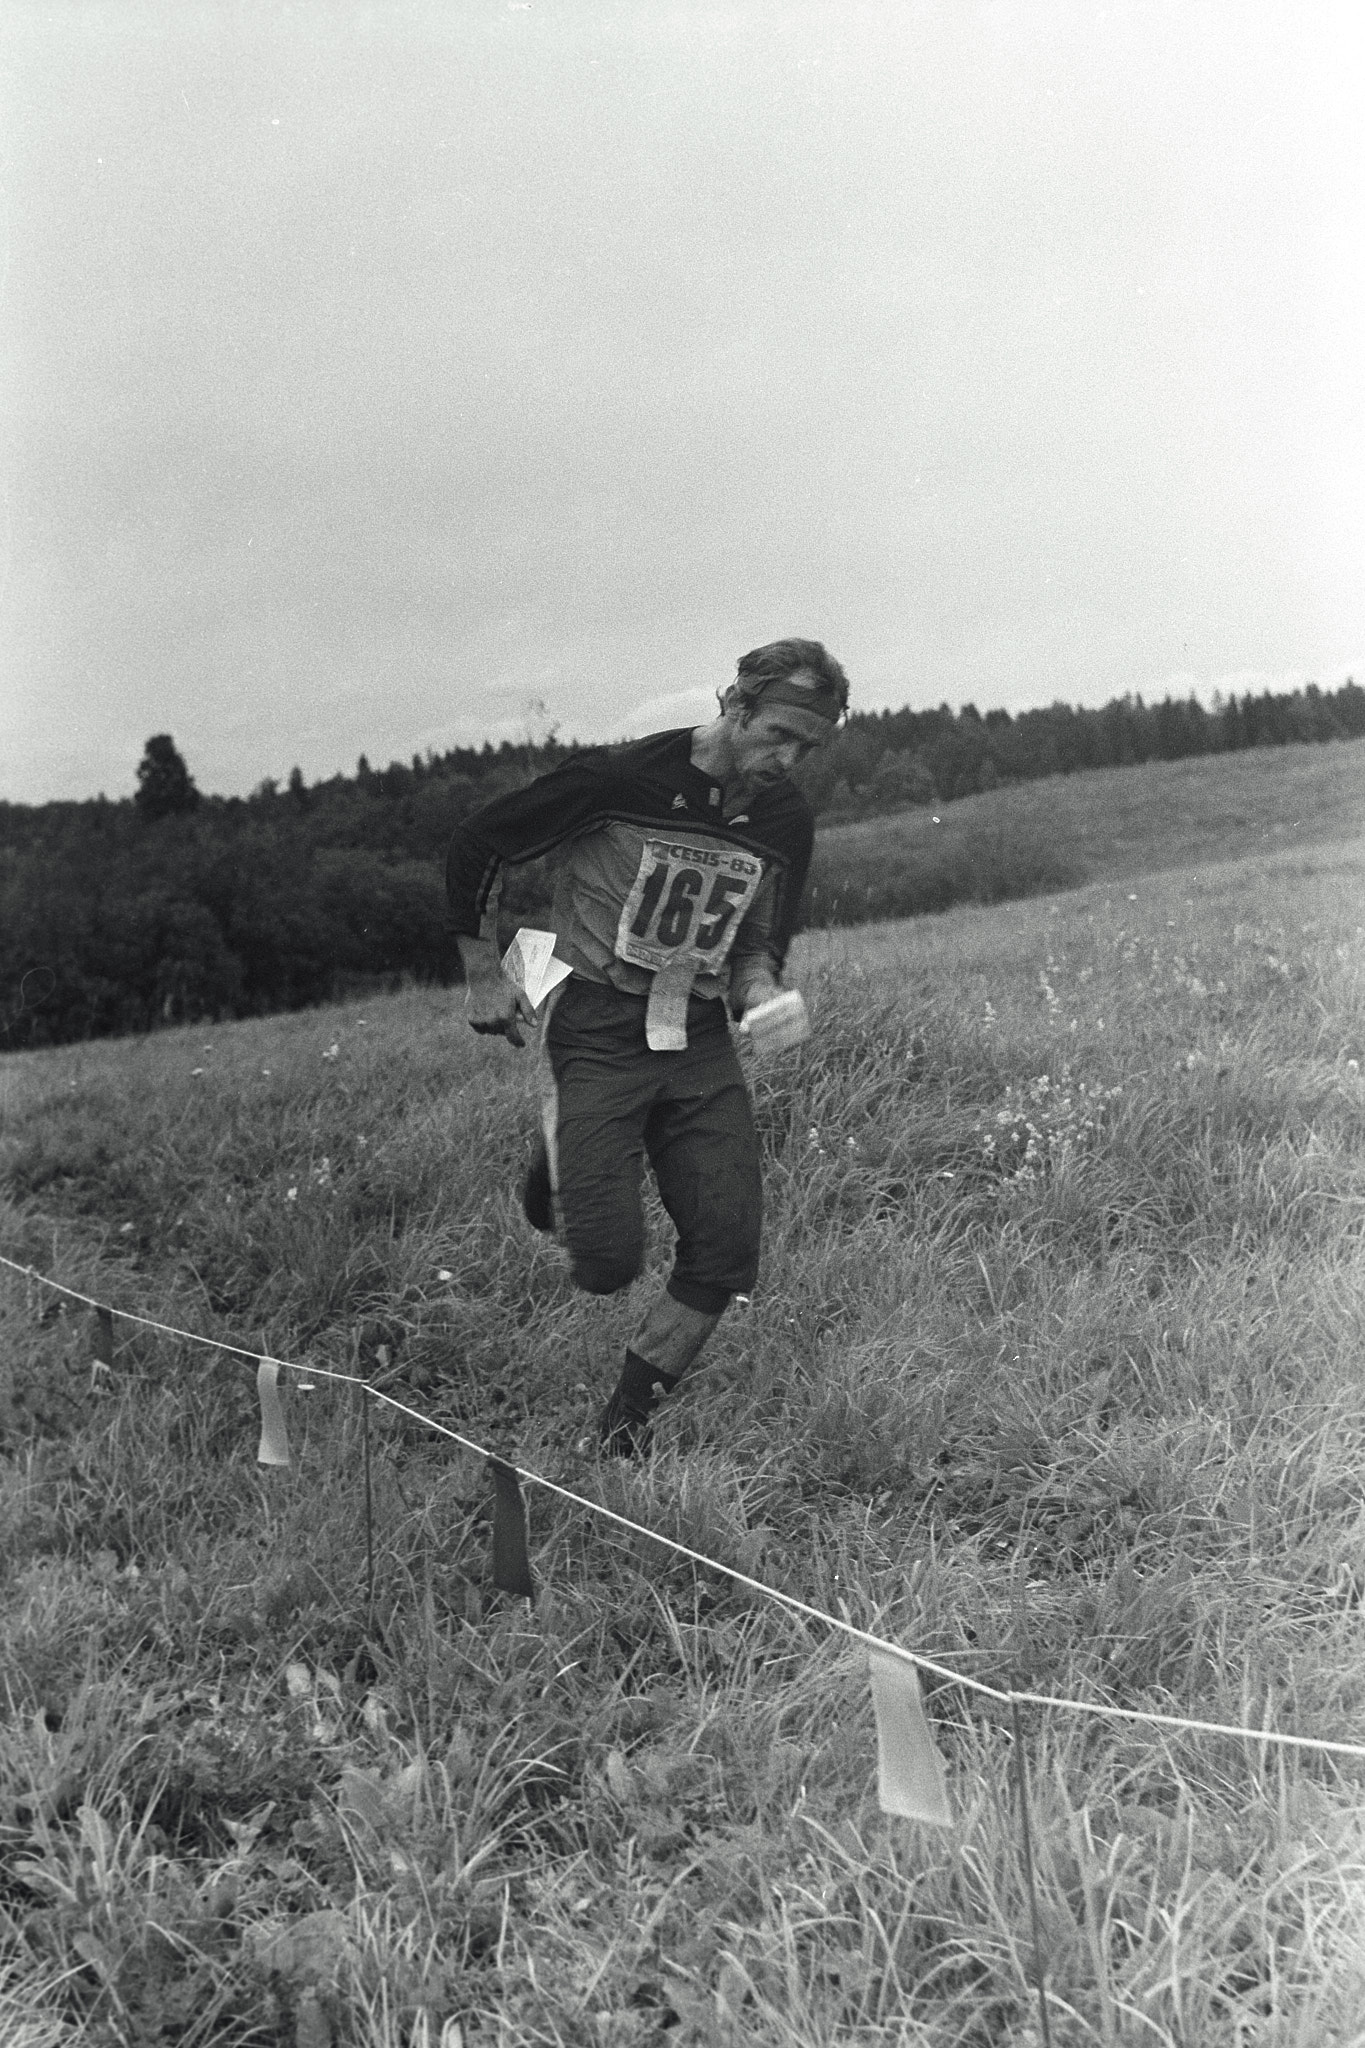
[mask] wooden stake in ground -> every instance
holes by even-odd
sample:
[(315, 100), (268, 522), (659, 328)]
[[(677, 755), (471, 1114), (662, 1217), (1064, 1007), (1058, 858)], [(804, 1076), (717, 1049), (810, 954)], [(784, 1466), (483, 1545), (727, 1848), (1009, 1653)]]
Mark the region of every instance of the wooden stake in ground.
[(1029, 1806), (1029, 1786), (1020, 1702), (1013, 1698), (1011, 1706), (1025, 1875), (1029, 1897), (1033, 1955), (1043, 2048), (1051, 2048), (1051, 2040), (1045, 1978), (1046, 1973), (1041, 1938), (1032, 1848)]
[(361, 1389), (361, 1402), (363, 1417), (363, 1449), (367, 1574), (367, 1631), (372, 1631), (374, 1607), (374, 1575), (370, 1403), (369, 1390)]

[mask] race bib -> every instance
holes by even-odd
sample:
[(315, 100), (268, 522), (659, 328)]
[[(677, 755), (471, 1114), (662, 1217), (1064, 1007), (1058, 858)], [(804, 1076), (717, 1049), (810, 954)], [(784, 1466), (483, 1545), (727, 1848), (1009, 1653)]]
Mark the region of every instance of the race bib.
[(763, 880), (764, 866), (756, 857), (733, 849), (661, 839), (646, 839), (636, 877), (620, 914), (615, 949), (618, 958), (654, 972), (689, 962), (694, 972), (717, 970), (726, 957), (736, 931)]

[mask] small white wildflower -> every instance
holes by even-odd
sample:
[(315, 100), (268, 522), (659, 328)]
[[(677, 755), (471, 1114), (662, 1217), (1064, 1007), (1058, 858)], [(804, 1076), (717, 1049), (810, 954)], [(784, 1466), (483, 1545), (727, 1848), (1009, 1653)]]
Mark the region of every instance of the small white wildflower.
[(295, 1185), (289, 1187), (285, 1196), (286, 1201), (292, 1203), (297, 1201), (298, 1193), (298, 1187)]
[(339, 1056), (340, 1050), (339, 1043), (334, 1042), (323, 1054), (322, 1057), (327, 1060), (336, 1060)]
[(206, 1071), (201, 1067), (196, 1067), (192, 1069), (192, 1077), (199, 1077)]
[(448, 1283), (454, 1278), (453, 1273), (450, 1269), (440, 1268), (436, 1272), (436, 1277), (439, 1283)]

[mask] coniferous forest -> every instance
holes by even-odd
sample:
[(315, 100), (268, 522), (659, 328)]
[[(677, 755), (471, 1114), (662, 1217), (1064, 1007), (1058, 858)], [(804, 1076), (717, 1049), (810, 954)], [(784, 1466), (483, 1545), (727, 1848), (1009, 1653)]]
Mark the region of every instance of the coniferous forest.
[[(445, 983), (458, 978), (457, 952), (445, 925), (441, 862), (454, 825), (490, 799), (542, 772), (574, 749), (560, 740), (460, 749), (374, 770), (362, 756), (355, 774), (308, 785), (297, 768), (283, 787), (267, 779), (246, 799), (202, 794), (170, 734), (148, 739), (132, 799), (0, 805), (0, 1049), (7, 1050), (193, 1021), (301, 1007), (409, 979)], [(1339, 689), (1229, 698), (1206, 711), (1194, 698), (1151, 705), (1129, 696), (1092, 711), (1059, 704), (1021, 714), (963, 708), (855, 714), (799, 777), (823, 822), (844, 821), (957, 800), (1004, 784), (1160, 760), (1365, 736), (1365, 691), (1350, 680)], [(548, 904), (547, 876), (537, 864), (508, 874), (502, 903), (510, 922), (532, 921)]]

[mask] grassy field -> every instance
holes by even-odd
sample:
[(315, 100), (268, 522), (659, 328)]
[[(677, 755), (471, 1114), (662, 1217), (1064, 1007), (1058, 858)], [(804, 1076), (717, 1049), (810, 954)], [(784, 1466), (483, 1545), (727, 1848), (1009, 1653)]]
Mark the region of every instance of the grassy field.
[(811, 924), (850, 923), (942, 910), (962, 901), (993, 902), (1102, 881), (1365, 834), (1365, 746), (1349, 743), (1267, 750), (1099, 771), (1010, 786), (953, 803), (819, 830), (811, 880)]
[[(472, 1037), (453, 998), (421, 993), (325, 1012), (11, 1058), (0, 1065), (0, 1250), (118, 1306), (285, 1357), (369, 1373), (410, 1403), (685, 1544), (989, 1682), (1358, 1742), (1365, 1734), (1365, 1082), (1365, 841), (1300, 843), (1050, 897), (802, 939), (794, 965), (817, 1022), (812, 1043), (754, 1072), (769, 1204), (762, 1285), (671, 1403), (651, 1465), (600, 1467), (587, 1432), (640, 1303), (576, 1297), (554, 1248), (524, 1230), (513, 1193), (534, 1117), (530, 1057)], [(533, 1611), (491, 1589), (487, 1484), (479, 1463), (400, 1417), (373, 1423), (376, 1608), (367, 1614), (362, 1430), (349, 1389), (290, 1393), (293, 1469), (259, 1470), (251, 1368), (122, 1324), (114, 1371), (91, 1375), (89, 1317), (1, 1279), (0, 2041), (33, 2048), (59, 2043), (538, 2044), (1007, 2044), (1040, 2039), (1007, 1721), (947, 1684), (928, 1693), (958, 1824), (942, 1832), (881, 1814), (865, 1657), (848, 1640), (539, 1491), (528, 1494), (540, 1597)], [(1034, 1711), (1025, 1726), (1053, 2042), (1232, 2048), (1365, 2044), (1365, 1769), (1329, 1756)], [(1314, 818), (1301, 760), (1281, 756), (1283, 787)]]

